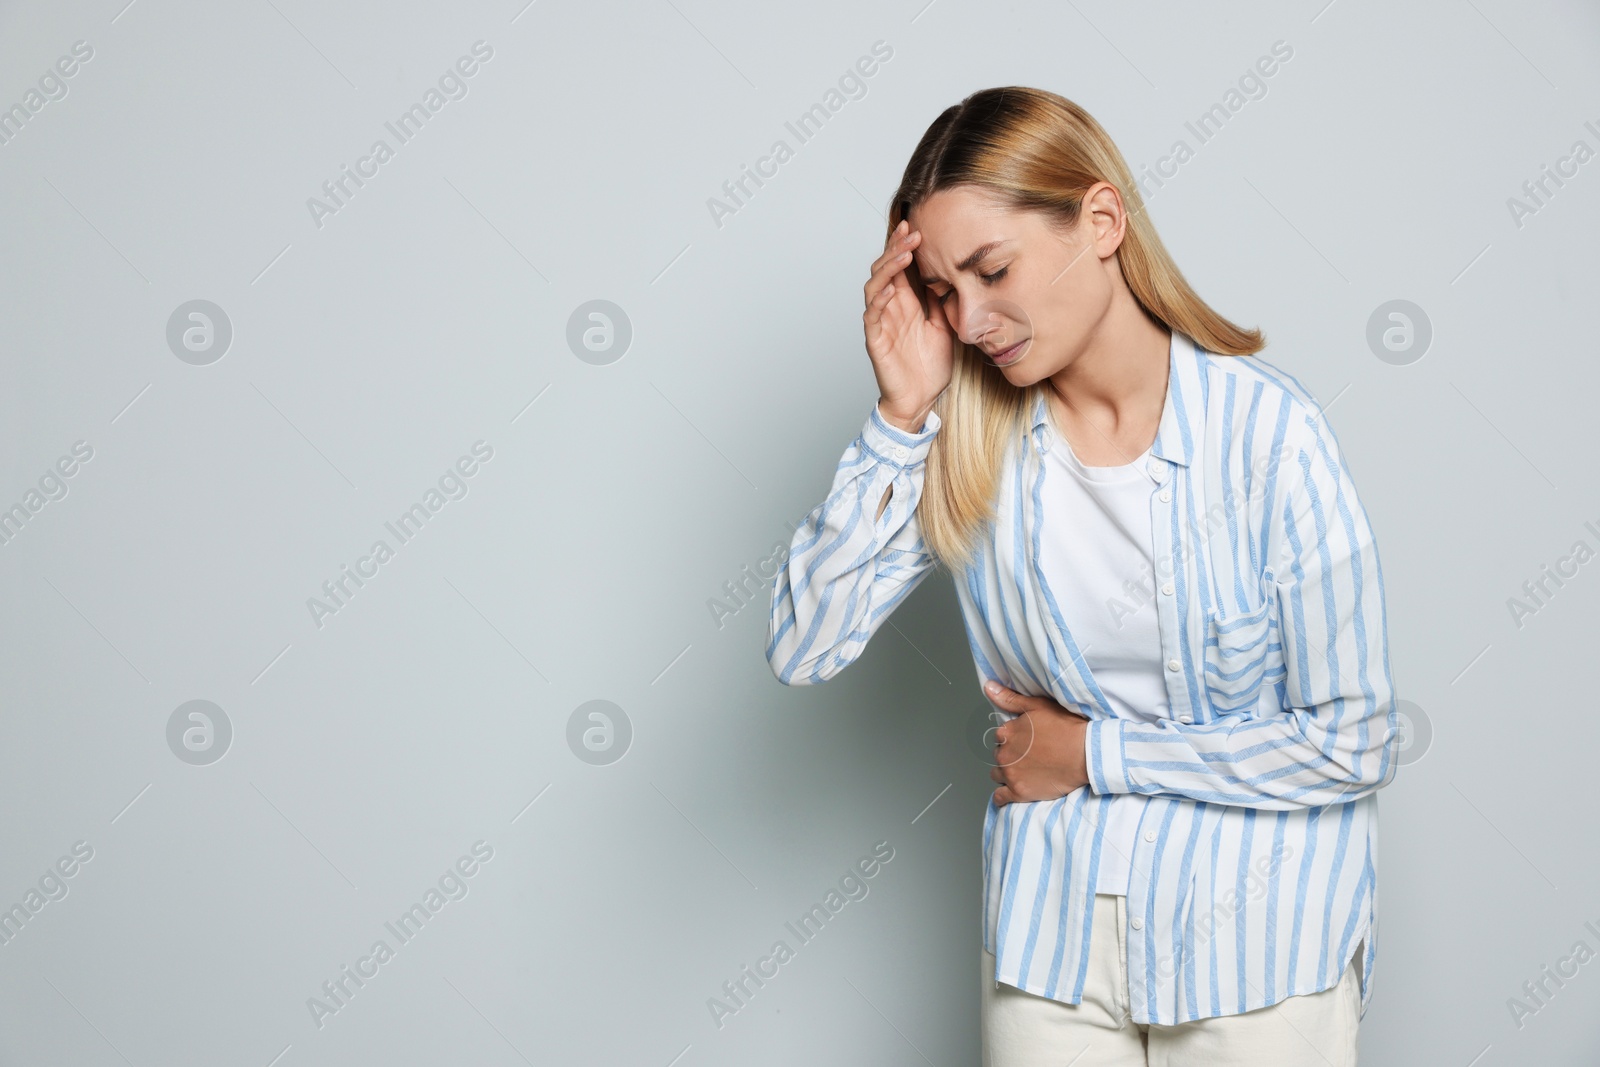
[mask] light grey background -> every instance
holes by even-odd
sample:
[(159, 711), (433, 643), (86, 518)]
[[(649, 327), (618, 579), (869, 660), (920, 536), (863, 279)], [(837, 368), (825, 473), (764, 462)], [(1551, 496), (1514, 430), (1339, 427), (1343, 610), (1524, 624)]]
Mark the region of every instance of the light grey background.
[[(1600, 1056), (1600, 962), (1590, 962), (1519, 1028), (1506, 1002), (1600, 926), (1592, 792), (1599, 562), (1588, 562), (1519, 628), (1506, 602), (1582, 539), (1600, 548), (1600, 479), (1593, 460), (1600, 160), (1590, 161), (1519, 225), (1507, 202), (1581, 140), (1600, 149), (1600, 16), (1592, 3), (1477, 0), (1268, 4), (973, 3), (479, 2), (72, 0), (0, 6), (0, 108), (16, 104), (81, 39), (94, 54), (0, 151), (0, 507), (11, 508), (81, 439), (94, 454), (0, 551), (0, 907), (11, 907), (79, 840), (94, 854), (0, 951), (0, 1062), (7, 1064), (936, 1064), (977, 1062), (980, 828), (991, 782), (962, 735), (980, 698), (949, 577), (931, 578), (842, 677), (819, 689), (783, 689), (764, 663), (768, 590), (717, 625), (709, 604), (815, 506), (877, 394), (860, 335), (861, 285), (883, 239), (882, 212), (913, 144), (940, 110), (986, 85), (1045, 86), (1089, 108), (1138, 170), (1160, 156), (1278, 40), (1294, 55), (1149, 202), (1162, 237), (1205, 300), (1270, 338), (1265, 354), (1324, 401), (1380, 537), (1397, 685), (1434, 731), (1381, 797), (1380, 950), (1363, 1064), (1593, 1064)], [(706, 1005), (879, 840), (896, 850), (869, 887), (720, 1029)], [(316, 225), (306, 203), (480, 39), (494, 55), (338, 212)], [(306, 605), (480, 439), (494, 458), (319, 629)], [(494, 856), (320, 1028), (307, 1005), (480, 839)], [(220, 361), (191, 366), (167, 346), (168, 317), (196, 298), (222, 307), (234, 336)], [(1424, 358), (1394, 366), (1367, 346), (1368, 317), (1395, 298), (1416, 302), (1434, 329)], [(221, 760), (192, 766), (168, 748), (168, 717), (196, 698), (222, 707), (234, 733)], [(613, 701), (633, 728), (625, 758), (595, 767), (568, 747), (568, 718), (589, 700)], [(614, 301), (634, 331), (623, 358), (595, 366), (567, 346), (568, 318), (588, 300)], [(881, 39), (894, 54), (806, 145), (785, 129)], [(706, 204), (781, 137), (796, 155), (720, 227)]]

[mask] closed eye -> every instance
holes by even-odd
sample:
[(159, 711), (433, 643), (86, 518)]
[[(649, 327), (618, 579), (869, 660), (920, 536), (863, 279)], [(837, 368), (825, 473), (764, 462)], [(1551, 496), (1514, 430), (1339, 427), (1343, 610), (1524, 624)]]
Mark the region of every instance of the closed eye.
[[(988, 285), (993, 285), (1005, 277), (1010, 267), (1003, 267), (989, 274), (980, 274), (979, 277)], [(940, 295), (936, 298), (942, 303), (947, 299), (955, 290), (951, 289)]]

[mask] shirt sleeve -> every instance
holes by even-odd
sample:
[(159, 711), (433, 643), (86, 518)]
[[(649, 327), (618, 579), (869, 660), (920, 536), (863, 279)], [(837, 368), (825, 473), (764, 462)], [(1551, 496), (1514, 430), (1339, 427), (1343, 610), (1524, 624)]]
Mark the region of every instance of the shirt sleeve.
[(1166, 720), (1150, 725), (1122, 718), (1091, 721), (1085, 742), (1091, 790), (1096, 793), (1173, 794), (1207, 802), (1267, 809), (1293, 809), (1354, 801), (1390, 783), (1396, 772), (1399, 734), (1388, 654), (1384, 588), (1374, 535), (1326, 417), (1298, 402), (1290, 421), (1290, 454), (1280, 470), (1280, 487), (1269, 507), (1268, 535), (1262, 558), (1267, 590), (1274, 596), (1284, 665), (1283, 698), (1279, 713), (1233, 712), (1196, 725)]
[[(812, 685), (831, 679), (859, 656), (872, 634), (926, 576), (935, 563), (923, 540), (916, 514), (924, 481), (925, 461), (941, 424), (937, 412), (930, 411), (920, 432), (908, 433), (885, 421), (876, 402), (862, 430), (843, 453), (826, 499), (795, 529), (788, 555), (774, 578), (766, 655), (776, 678), (787, 685)], [(886, 489), (894, 489), (881, 517), (876, 512)]]

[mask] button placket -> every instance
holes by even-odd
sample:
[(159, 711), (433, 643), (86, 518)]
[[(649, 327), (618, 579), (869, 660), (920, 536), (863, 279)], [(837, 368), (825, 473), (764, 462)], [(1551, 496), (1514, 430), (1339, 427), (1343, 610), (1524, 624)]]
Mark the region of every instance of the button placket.
[[(1129, 962), (1128, 988), (1129, 992), (1129, 1017), (1132, 1021), (1147, 1010), (1146, 991), (1142, 968), (1135, 966), (1135, 961), (1145, 960), (1144, 923), (1141, 917), (1146, 909), (1153, 880), (1158, 876), (1154, 870), (1153, 856), (1157, 832), (1148, 824), (1157, 817), (1154, 803), (1145, 805), (1140, 813), (1131, 861), (1138, 872), (1150, 872), (1142, 876), (1137, 872), (1131, 877), (1126, 896), (1126, 957)], [(1133, 970), (1140, 970), (1140, 979), (1133, 979)]]
[(1114, 897), (1117, 922), (1118, 954), (1118, 986), (1115, 999), (1119, 1004), (1119, 1009), (1126, 1020), (1131, 1020), (1130, 986), (1126, 931), (1127, 911), (1127, 897), (1119, 894)]
[[(1161, 596), (1156, 605), (1162, 651), (1165, 656), (1165, 672), (1170, 712), (1177, 721), (1187, 723), (1192, 722), (1187, 690), (1181, 676), (1182, 662), (1178, 655), (1178, 639), (1185, 626), (1185, 620), (1178, 616), (1175, 594), (1176, 580), (1168, 580), (1159, 585)], [(1155, 545), (1157, 561), (1166, 560), (1171, 571), (1184, 564), (1175, 557), (1175, 546), (1170, 544), (1174, 485), (1173, 476), (1177, 473), (1164, 461), (1152, 457), (1148, 465), (1149, 473), (1155, 478), (1159, 491), (1155, 493)]]

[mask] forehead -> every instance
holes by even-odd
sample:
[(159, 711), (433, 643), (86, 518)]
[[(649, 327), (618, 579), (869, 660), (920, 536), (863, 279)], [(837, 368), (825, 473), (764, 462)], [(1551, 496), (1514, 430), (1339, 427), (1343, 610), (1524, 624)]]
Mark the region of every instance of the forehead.
[(1041, 224), (1034, 213), (1012, 209), (987, 190), (971, 186), (957, 186), (934, 193), (912, 208), (907, 215), (910, 226), (923, 234), (915, 253), (917, 261), (941, 269), (951, 269), (981, 245), (997, 241), (1019, 241)]

